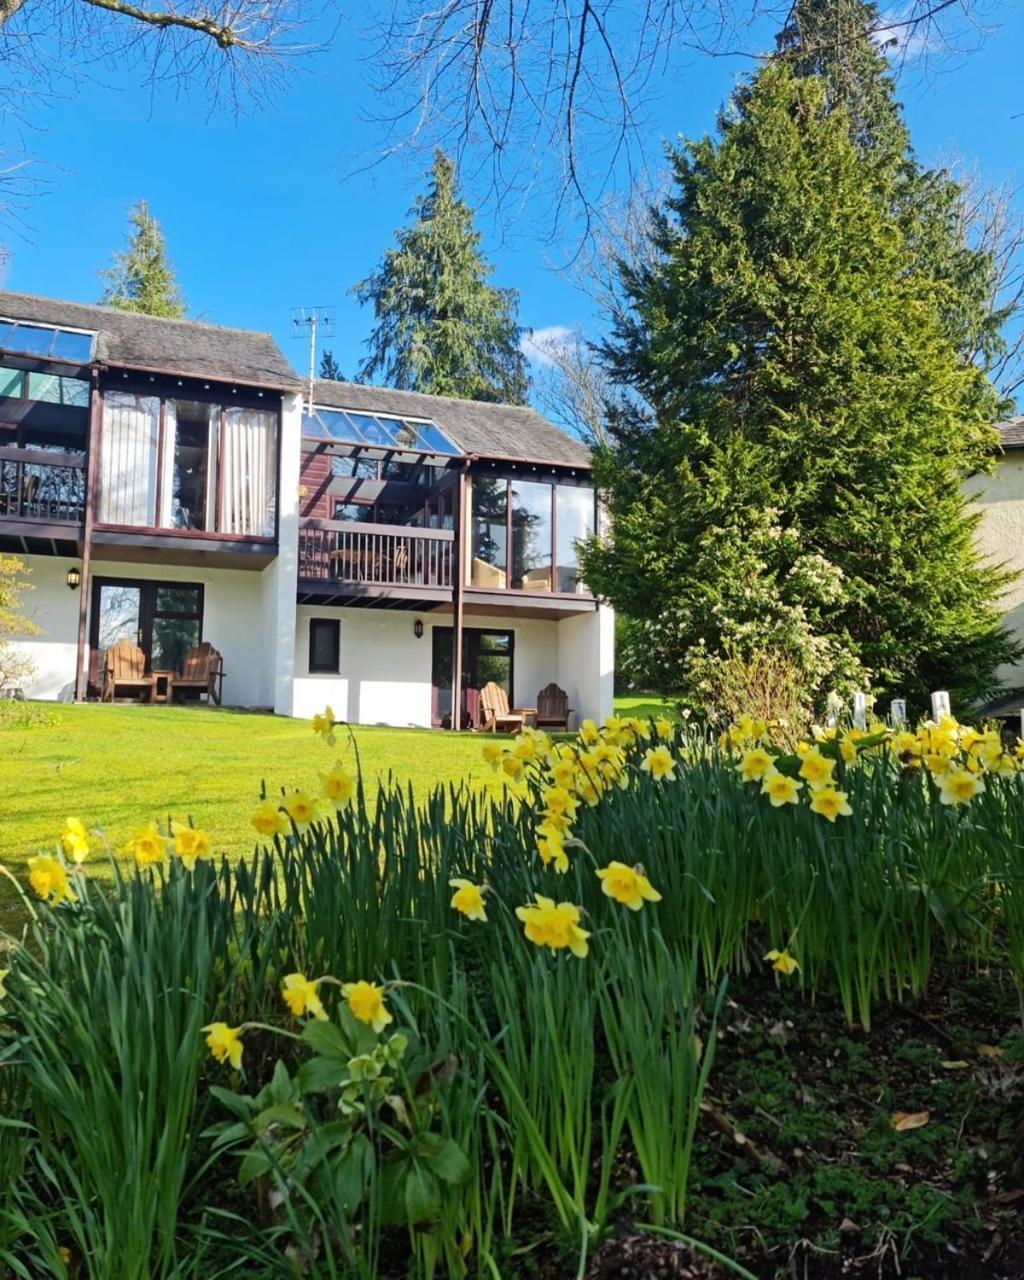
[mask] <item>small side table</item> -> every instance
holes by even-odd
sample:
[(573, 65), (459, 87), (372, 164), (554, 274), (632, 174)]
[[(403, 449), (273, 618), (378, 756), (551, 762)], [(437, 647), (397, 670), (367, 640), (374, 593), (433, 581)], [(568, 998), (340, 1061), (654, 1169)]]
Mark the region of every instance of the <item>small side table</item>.
[(166, 703), (170, 701), (173, 676), (174, 672), (167, 670), (155, 670), (151, 672), (154, 679), (152, 701), (156, 703)]
[(518, 709), (524, 717), (524, 726), (529, 724), (532, 718), (533, 724), (529, 727), (536, 727), (536, 718), (538, 713), (537, 708), (523, 707)]

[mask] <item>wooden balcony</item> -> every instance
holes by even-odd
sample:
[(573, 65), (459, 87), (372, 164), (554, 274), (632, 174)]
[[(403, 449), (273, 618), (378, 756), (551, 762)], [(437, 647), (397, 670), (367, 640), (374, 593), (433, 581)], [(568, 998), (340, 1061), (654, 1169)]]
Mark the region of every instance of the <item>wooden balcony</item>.
[(453, 532), (394, 525), (308, 519), (300, 524), (298, 555), (299, 595), (314, 598), (332, 597), (373, 600), (391, 599), (398, 603), (451, 598), (455, 572), (455, 546)]
[(85, 510), (86, 474), (84, 459), (74, 454), (60, 454), (37, 449), (0, 446), (0, 530), (17, 525), (21, 531), (47, 538), (55, 535), (72, 536), (83, 526)]

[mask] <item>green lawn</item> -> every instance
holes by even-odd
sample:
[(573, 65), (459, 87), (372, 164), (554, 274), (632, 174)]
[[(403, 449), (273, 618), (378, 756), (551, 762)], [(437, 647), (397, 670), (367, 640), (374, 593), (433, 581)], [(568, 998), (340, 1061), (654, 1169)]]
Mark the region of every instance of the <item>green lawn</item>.
[[(189, 814), (214, 837), (218, 846), (237, 854), (251, 849), (255, 836), (248, 822), (264, 779), (269, 790), (285, 785), (317, 788), (319, 777), (339, 758), (354, 766), (355, 749), (342, 729), (334, 749), (325, 746), (307, 722), (219, 709), (86, 704), (46, 706), (47, 722), (21, 727), (0, 727), (0, 860), (12, 866), (41, 849), (50, 849), (67, 815), (102, 827), (113, 848), (121, 848), (136, 826), (171, 815), (183, 821)], [(357, 726), (352, 732), (368, 786), (389, 771), (423, 791), (436, 781), (466, 779), (477, 788), (503, 785), (481, 758), (481, 735)]]
[[(499, 788), (504, 784), (481, 759), (481, 735), (409, 729), (354, 727), (354, 747), (343, 730), (334, 749), (325, 747), (306, 721), (208, 708), (38, 704), (41, 722), (22, 727), (0, 724), (0, 861), (13, 866), (39, 850), (50, 849), (66, 817), (78, 816), (89, 826), (101, 826), (114, 850), (122, 848), (135, 827), (169, 815), (183, 821), (189, 816), (215, 838), (217, 846), (237, 855), (251, 849), (255, 837), (248, 822), (264, 780), (270, 791), (283, 786), (318, 787), (319, 777), (339, 758), (354, 766), (356, 747), (368, 787), (389, 771), (421, 793), (435, 782), (466, 779), (472, 787)], [(616, 699), (617, 713), (652, 717), (672, 709), (654, 694)]]

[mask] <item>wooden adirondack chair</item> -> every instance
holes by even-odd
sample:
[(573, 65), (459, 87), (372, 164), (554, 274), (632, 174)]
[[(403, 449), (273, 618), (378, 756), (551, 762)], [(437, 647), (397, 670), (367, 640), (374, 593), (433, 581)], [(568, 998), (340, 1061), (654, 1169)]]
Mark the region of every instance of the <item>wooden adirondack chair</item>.
[(510, 709), (506, 691), (497, 682), (488, 682), (479, 692), (479, 730), (486, 732), (517, 732), (524, 726), (526, 717), (523, 709)]
[(184, 661), (182, 673), (169, 677), (168, 701), (172, 702), (179, 691), (195, 691), (201, 697), (205, 694), (208, 701), (221, 705), (222, 683), (224, 676), (222, 655), (208, 642), (203, 642), (191, 648)]
[(568, 732), (570, 718), (572, 711), (568, 704), (568, 694), (555, 683), (551, 682), (537, 694), (537, 706), (536, 725), (538, 729), (549, 728), (560, 728)]
[(148, 702), (152, 702), (155, 685), (155, 677), (146, 671), (146, 657), (144, 651), (127, 637), (122, 637), (107, 649), (104, 657), (103, 678), (101, 701), (113, 701), (119, 691), (132, 694)]

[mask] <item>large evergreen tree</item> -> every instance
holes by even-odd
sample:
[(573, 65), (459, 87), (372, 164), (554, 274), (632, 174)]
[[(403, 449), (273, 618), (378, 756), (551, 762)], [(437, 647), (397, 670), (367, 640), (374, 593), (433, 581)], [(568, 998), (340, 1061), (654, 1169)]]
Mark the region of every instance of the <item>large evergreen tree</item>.
[(519, 345), (521, 331), (517, 321), (518, 296), (514, 290), (498, 288), (488, 282), (493, 270), (480, 251), (480, 234), (474, 229), (472, 211), (459, 196), (454, 164), (440, 152), (435, 156), (429, 190), (415, 201), (412, 226), (397, 232), (397, 247), (388, 250), (379, 268), (353, 290), (361, 302), (372, 305), (376, 324), (368, 343), (370, 353), (358, 374), (369, 382), (379, 378), (396, 388), (477, 400), (523, 403), (528, 389), (526, 362)]
[(118, 309), (169, 318), (182, 318), (186, 312), (186, 305), (168, 257), (165, 239), (159, 223), (150, 212), (147, 201), (142, 199), (130, 210), (130, 232), (126, 250), (115, 253), (112, 267), (99, 273), (106, 284), (101, 302)]
[(958, 288), (921, 255), (917, 223), (906, 213), (906, 151), (897, 145), (864, 147), (865, 120), (856, 121), (819, 75), (795, 75), (782, 59), (752, 79), (720, 122), (720, 134), (671, 153), (674, 189), (655, 221), (653, 257), (621, 269), (629, 303), (603, 353), (613, 375), (647, 407), (623, 406), (611, 424), (611, 446), (597, 455), (598, 480), (607, 496), (613, 522), (609, 539), (584, 555), (587, 582), (644, 625), (648, 650), (661, 662), (654, 674), (700, 699), (703, 681), (723, 655), (770, 649), (791, 655), (819, 694), (872, 677), (877, 690), (921, 699), (930, 688), (947, 687), (964, 699), (989, 691), (996, 666), (1015, 652), (994, 602), (1005, 575), (979, 562), (960, 482), (991, 459), (998, 397), (981, 370), (964, 355), (957, 328)]

